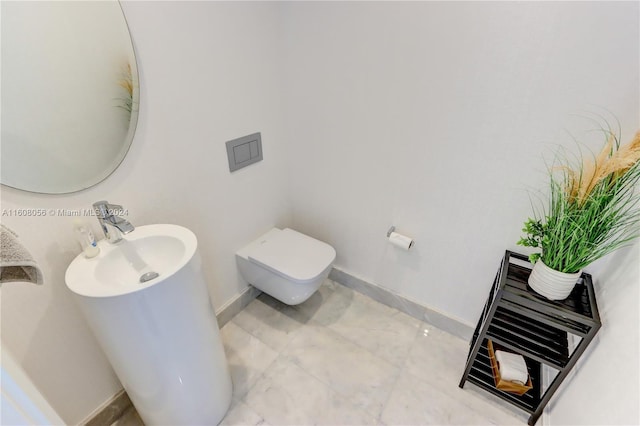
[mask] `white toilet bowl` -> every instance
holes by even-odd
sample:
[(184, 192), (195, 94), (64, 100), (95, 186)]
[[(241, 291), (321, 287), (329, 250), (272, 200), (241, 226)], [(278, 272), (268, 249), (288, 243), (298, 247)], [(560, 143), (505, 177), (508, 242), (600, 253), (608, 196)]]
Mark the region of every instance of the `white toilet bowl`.
[(336, 256), (335, 249), (329, 245), (313, 238), (288, 228), (282, 230), (274, 228), (267, 233), (241, 249), (235, 255), (240, 272), (244, 279), (255, 287), (288, 305), (297, 305), (308, 299), (320, 286), (328, 276)]

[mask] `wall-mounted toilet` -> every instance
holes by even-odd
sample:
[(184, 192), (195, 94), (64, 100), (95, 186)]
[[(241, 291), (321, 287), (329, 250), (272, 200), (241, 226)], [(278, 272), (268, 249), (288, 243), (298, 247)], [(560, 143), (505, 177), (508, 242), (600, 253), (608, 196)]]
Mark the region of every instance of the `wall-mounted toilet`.
[(328, 276), (337, 253), (334, 248), (323, 242), (288, 228), (284, 229), (273, 228), (268, 232), (241, 249), (236, 254), (237, 263), (241, 274), (245, 280), (255, 287), (288, 305), (297, 305), (308, 299), (320, 286)]

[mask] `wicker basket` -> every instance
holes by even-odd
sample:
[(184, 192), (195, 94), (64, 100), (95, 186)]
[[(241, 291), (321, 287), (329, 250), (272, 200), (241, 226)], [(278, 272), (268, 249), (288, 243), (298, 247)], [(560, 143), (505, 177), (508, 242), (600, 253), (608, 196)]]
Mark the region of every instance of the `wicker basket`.
[(523, 385), (515, 382), (507, 381), (501, 379), (497, 361), (495, 355), (492, 341), (489, 338), (487, 342), (487, 347), (491, 364), (494, 379), (496, 388), (500, 390), (516, 394), (520, 396), (524, 394), (529, 390), (533, 388), (530, 375), (527, 384)]

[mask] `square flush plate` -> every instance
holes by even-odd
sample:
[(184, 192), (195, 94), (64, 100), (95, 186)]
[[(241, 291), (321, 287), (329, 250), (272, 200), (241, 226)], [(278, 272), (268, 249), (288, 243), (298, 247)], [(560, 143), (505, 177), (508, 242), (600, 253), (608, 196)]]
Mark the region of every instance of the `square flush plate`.
[(232, 172), (249, 165), (262, 160), (263, 158), (261, 139), (261, 135), (259, 132), (246, 136), (242, 137), (226, 142), (226, 146), (230, 172)]

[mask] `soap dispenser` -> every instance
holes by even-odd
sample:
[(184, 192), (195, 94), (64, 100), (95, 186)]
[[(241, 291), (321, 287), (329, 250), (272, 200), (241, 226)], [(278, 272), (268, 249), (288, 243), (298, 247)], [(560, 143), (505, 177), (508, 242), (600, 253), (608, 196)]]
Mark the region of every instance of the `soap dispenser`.
[(100, 249), (97, 245), (97, 242), (94, 235), (89, 227), (84, 223), (80, 221), (74, 221), (74, 227), (76, 238), (80, 245), (86, 258), (91, 258), (95, 257), (100, 253)]

